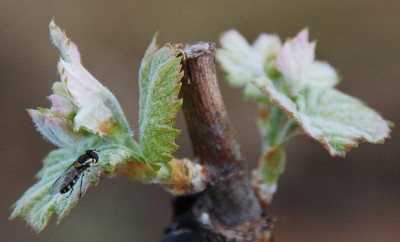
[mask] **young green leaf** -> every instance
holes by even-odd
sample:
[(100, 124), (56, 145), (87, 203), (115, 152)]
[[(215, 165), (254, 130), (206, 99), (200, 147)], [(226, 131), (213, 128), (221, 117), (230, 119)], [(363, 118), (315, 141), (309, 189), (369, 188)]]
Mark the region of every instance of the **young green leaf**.
[(178, 96), (181, 85), (180, 81), (183, 75), (181, 69), (181, 58), (177, 57), (178, 51), (167, 46), (157, 50), (154, 38), (145, 55), (141, 64), (139, 73), (140, 89), (140, 108), (139, 119), (140, 145), (146, 162), (153, 163), (165, 163), (172, 159), (171, 154), (176, 151), (178, 146), (174, 143), (174, 139), (180, 134), (179, 130), (173, 128), (175, 122), (175, 118), (181, 107), (182, 101)]
[(232, 86), (246, 86), (251, 81), (261, 76), (265, 76), (265, 61), (276, 56), (281, 46), (281, 44), (278, 36), (274, 35), (261, 34), (251, 46), (241, 34), (235, 30), (230, 30), (223, 34), (220, 41), (223, 48), (217, 50), (217, 59), (220, 63), (222, 68), (227, 72), (227, 79)]
[(329, 152), (332, 155), (344, 156), (346, 152), (352, 148), (357, 147), (358, 143), (365, 141), (373, 143), (382, 143), (385, 138), (389, 137), (390, 130), (387, 121), (381, 118), (380, 115), (357, 99), (330, 88), (306, 88), (301, 91), (296, 101), (293, 101), (284, 94), (277, 91), (271, 81), (264, 79), (257, 82), (261, 89), (270, 97), (272, 102), (278, 106), (300, 125), (306, 134), (321, 143)]
[[(110, 172), (115, 170), (116, 165), (123, 163), (133, 157), (132, 151), (126, 147), (120, 145), (108, 144), (104, 138), (100, 143), (98, 140), (88, 138), (77, 148), (63, 148), (50, 152), (43, 161), (43, 167), (36, 176), (39, 181), (26, 191), (23, 195), (14, 205), (14, 209), (9, 219), (20, 218), (25, 220), (30, 227), (38, 233), (42, 231), (49, 221), (52, 214), (56, 213), (58, 217), (57, 224), (75, 207), (79, 199), (80, 195), (84, 195), (89, 187), (98, 183), (100, 174), (103, 170)], [(84, 154), (85, 149), (93, 149), (95, 146), (98, 150), (99, 160), (97, 164), (92, 164), (91, 167), (84, 171), (73, 187), (72, 191), (64, 194), (59, 193), (55, 195), (50, 194), (50, 190), (55, 181), (67, 170), (80, 155)], [(79, 188), (82, 181), (82, 190)]]
[[(285, 145), (292, 135), (297, 133), (298, 127), (302, 128), (305, 133), (321, 143), (333, 155), (344, 156), (349, 149), (364, 141), (375, 143), (379, 143), (389, 136), (390, 129), (387, 122), (380, 117), (375, 111), (367, 107), (360, 101), (334, 89), (339, 80), (337, 73), (333, 67), (326, 62), (315, 60), (315, 49), (316, 43), (308, 41), (308, 30), (305, 29), (281, 45), (278, 37), (272, 36), (261, 41), (257, 40), (252, 47), (238, 32), (231, 30), (224, 34), (221, 39), (222, 48), (217, 53), (217, 59), (227, 74), (227, 79), (232, 86), (245, 86), (244, 97), (253, 99), (258, 103), (260, 116), (258, 122), (263, 142), (262, 153), (258, 170), (253, 173), (253, 184), (261, 201), (269, 204), (276, 189), (276, 185), (279, 175), (283, 172), (285, 161)], [(287, 118), (282, 120), (285, 111)]]
[[(20, 218), (25, 220), (35, 231), (40, 232), (45, 227), (53, 213), (58, 214), (58, 222), (62, 220), (78, 202), (80, 194), (84, 194), (90, 185), (97, 184), (101, 172), (114, 172), (116, 166), (130, 160), (142, 160), (140, 148), (132, 139), (132, 135), (125, 117), (118, 102), (111, 92), (101, 84), (81, 65), (79, 53), (75, 44), (68, 39), (63, 31), (52, 21), (50, 25), (50, 32), (53, 43), (60, 51), (61, 58), (58, 64), (59, 73), (62, 80), (53, 84), (53, 93), (49, 98), (52, 104), (51, 109), (38, 108), (38, 110), (28, 110), (37, 128), (48, 141), (60, 147), (60, 149), (52, 152), (43, 160), (43, 167), (37, 175), (39, 181), (25, 192), (23, 196), (16, 202), (10, 218)], [(85, 150), (97, 150), (100, 159), (97, 164), (92, 163), (90, 168), (78, 171), (72, 165), (79, 156), (85, 153)], [(57, 178), (63, 176), (60, 185), (65, 186), (64, 181), (68, 184), (68, 179), (72, 179), (77, 175), (79, 179), (72, 188), (71, 192), (54, 194), (50, 190)], [(55, 192), (62, 188), (55, 187)], [(79, 188), (82, 183), (82, 190)], [(69, 173), (72, 177), (67, 176)], [(64, 173), (68, 168), (68, 172)]]
[(66, 147), (73, 146), (81, 142), (87, 136), (83, 133), (78, 133), (73, 131), (72, 122), (64, 117), (60, 116), (56, 114), (50, 110), (44, 109), (36, 110), (32, 109), (28, 109), (28, 112), (32, 119), (38, 131), (43, 135), (45, 139), (59, 147)]
[[(62, 80), (53, 84), (53, 93), (49, 98), (52, 104), (51, 109), (28, 110), (37, 128), (47, 140), (61, 148), (52, 152), (43, 160), (43, 167), (37, 175), (38, 182), (26, 191), (22, 197), (15, 203), (10, 219), (19, 218), (24, 220), (37, 232), (42, 231), (54, 212), (58, 217), (57, 223), (61, 221), (77, 203), (81, 195), (85, 194), (89, 186), (98, 184), (100, 173), (112, 173), (117, 171), (145, 183), (155, 183), (163, 185), (173, 194), (181, 195), (203, 191), (209, 182), (209, 175), (202, 166), (185, 159), (171, 161), (171, 155), (177, 148), (173, 141), (181, 132), (173, 128), (176, 116), (182, 104), (178, 96), (181, 85), (180, 80), (183, 75), (177, 50), (167, 47), (157, 49), (153, 40), (142, 62), (139, 76), (140, 82), (140, 145), (134, 141), (126, 119), (118, 102), (111, 92), (93, 77), (81, 64), (80, 55), (75, 44), (68, 39), (63, 31), (52, 21), (50, 25), (50, 32), (53, 43), (60, 51), (61, 58), (58, 64), (59, 73)], [(87, 150), (95, 150), (99, 157), (98, 162), (88, 160), (90, 167), (80, 165), (74, 162)], [(65, 193), (60, 193), (66, 187), (70, 190)]]

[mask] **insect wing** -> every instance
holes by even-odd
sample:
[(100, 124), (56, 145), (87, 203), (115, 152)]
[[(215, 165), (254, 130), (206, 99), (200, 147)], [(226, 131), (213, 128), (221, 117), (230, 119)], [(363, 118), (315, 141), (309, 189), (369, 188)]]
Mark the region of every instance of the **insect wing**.
[(53, 184), (50, 190), (50, 194), (53, 195), (60, 193), (61, 190), (69, 184), (71, 180), (81, 173), (81, 171), (80, 171), (73, 166), (73, 164), (68, 168), (63, 173)]

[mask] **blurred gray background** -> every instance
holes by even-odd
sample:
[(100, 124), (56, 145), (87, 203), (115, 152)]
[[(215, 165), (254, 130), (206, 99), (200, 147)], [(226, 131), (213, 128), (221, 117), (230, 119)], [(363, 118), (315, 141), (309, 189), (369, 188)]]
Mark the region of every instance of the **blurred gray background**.
[[(53, 17), (79, 47), (84, 64), (88, 70), (113, 92), (119, 100), (134, 130), (137, 129), (138, 98), (137, 73), (142, 56), (154, 33), (159, 30), (159, 42), (191, 42), (203, 40), (217, 41), (222, 32), (235, 27), (251, 42), (260, 32), (277, 33), (284, 39), (293, 36), (304, 27), (309, 27), (312, 39), (317, 40), (317, 58), (328, 61), (338, 69), (343, 79), (339, 89), (363, 100), (386, 118), (400, 125), (399, 109), (400, 97), (400, 1), (392, 0), (310, 1), (43, 1), (14, 1), (0, 0), (0, 65), (1, 105), (0, 230), (0, 241), (114, 241), (157, 241), (170, 219), (170, 196), (159, 187), (131, 181), (124, 177), (104, 178), (96, 189), (91, 189), (67, 218), (57, 227), (53, 218), (46, 230), (38, 236), (20, 221), (8, 221), (11, 205), (35, 182), (34, 175), (41, 167), (41, 160), (54, 146), (45, 142), (35, 129), (25, 109), (51, 105), (45, 97), (51, 94), (51, 84), (58, 79), (56, 71), (58, 54), (49, 39), (47, 25)], [(277, 241), (400, 241), (400, 167), (399, 134), (396, 128), (384, 145), (363, 144), (344, 158), (333, 158), (317, 143), (304, 136), (296, 137), (290, 142), (286, 172), (281, 178), (278, 192), (269, 211), (276, 219), (274, 234)], [(256, 109), (254, 103), (241, 101), (242, 90), (229, 88), (220, 75), (220, 84), (230, 116), (251, 167), (255, 166), (260, 150), (260, 139), (255, 125)], [(177, 142), (181, 147), (176, 156), (191, 157), (190, 144), (182, 116), (177, 124), (184, 132)]]

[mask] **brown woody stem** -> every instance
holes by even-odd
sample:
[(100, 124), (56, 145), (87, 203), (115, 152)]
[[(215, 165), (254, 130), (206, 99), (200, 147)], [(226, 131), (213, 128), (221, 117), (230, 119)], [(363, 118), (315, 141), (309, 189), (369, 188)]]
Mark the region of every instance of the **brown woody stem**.
[(255, 198), (253, 191), (248, 178), (248, 173), (245, 160), (240, 149), (237, 139), (234, 135), (220, 91), (217, 80), (215, 64), (215, 43), (210, 43), (202, 42), (192, 45), (188, 45), (181, 48), (185, 55), (183, 65), (184, 65), (185, 75), (182, 87), (183, 109), (193, 148), (194, 154), (206, 168), (213, 177), (214, 185), (207, 193), (208, 201), (211, 210), (221, 222), (227, 225), (232, 225), (242, 223), (257, 217), (262, 213), (258, 202)]
[(179, 223), (191, 224), (189, 229), (195, 229), (200, 239), (195, 241), (246, 241), (253, 241), (257, 238), (260, 239), (260, 232), (265, 224), (261, 218), (262, 210), (249, 181), (247, 165), (235, 136), (224, 105), (217, 80), (215, 62), (215, 43), (200, 42), (195, 44), (185, 45), (175, 45), (181, 50), (183, 57), (183, 67), (185, 74), (182, 83), (181, 95), (183, 99), (183, 109), (192, 144), (195, 157), (207, 170), (211, 174), (213, 183), (205, 192), (192, 197), (179, 197), (174, 200), (174, 224), (163, 241), (181, 241), (172, 239), (171, 234), (175, 231), (177, 236)]

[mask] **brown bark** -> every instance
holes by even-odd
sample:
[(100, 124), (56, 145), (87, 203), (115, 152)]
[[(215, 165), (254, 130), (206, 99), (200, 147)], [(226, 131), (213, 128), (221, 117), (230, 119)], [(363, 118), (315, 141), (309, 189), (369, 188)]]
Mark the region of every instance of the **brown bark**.
[(247, 165), (235, 136), (224, 105), (217, 80), (215, 64), (215, 43), (201, 42), (196, 44), (184, 45), (175, 45), (181, 50), (183, 58), (182, 62), (185, 75), (182, 81), (181, 95), (183, 99), (183, 109), (190, 136), (195, 157), (208, 171), (212, 177), (212, 185), (202, 193), (194, 196), (178, 197), (173, 201), (174, 215), (172, 227), (167, 230), (163, 241), (268, 241), (270, 221), (263, 216), (261, 207), (256, 198), (248, 177)]

